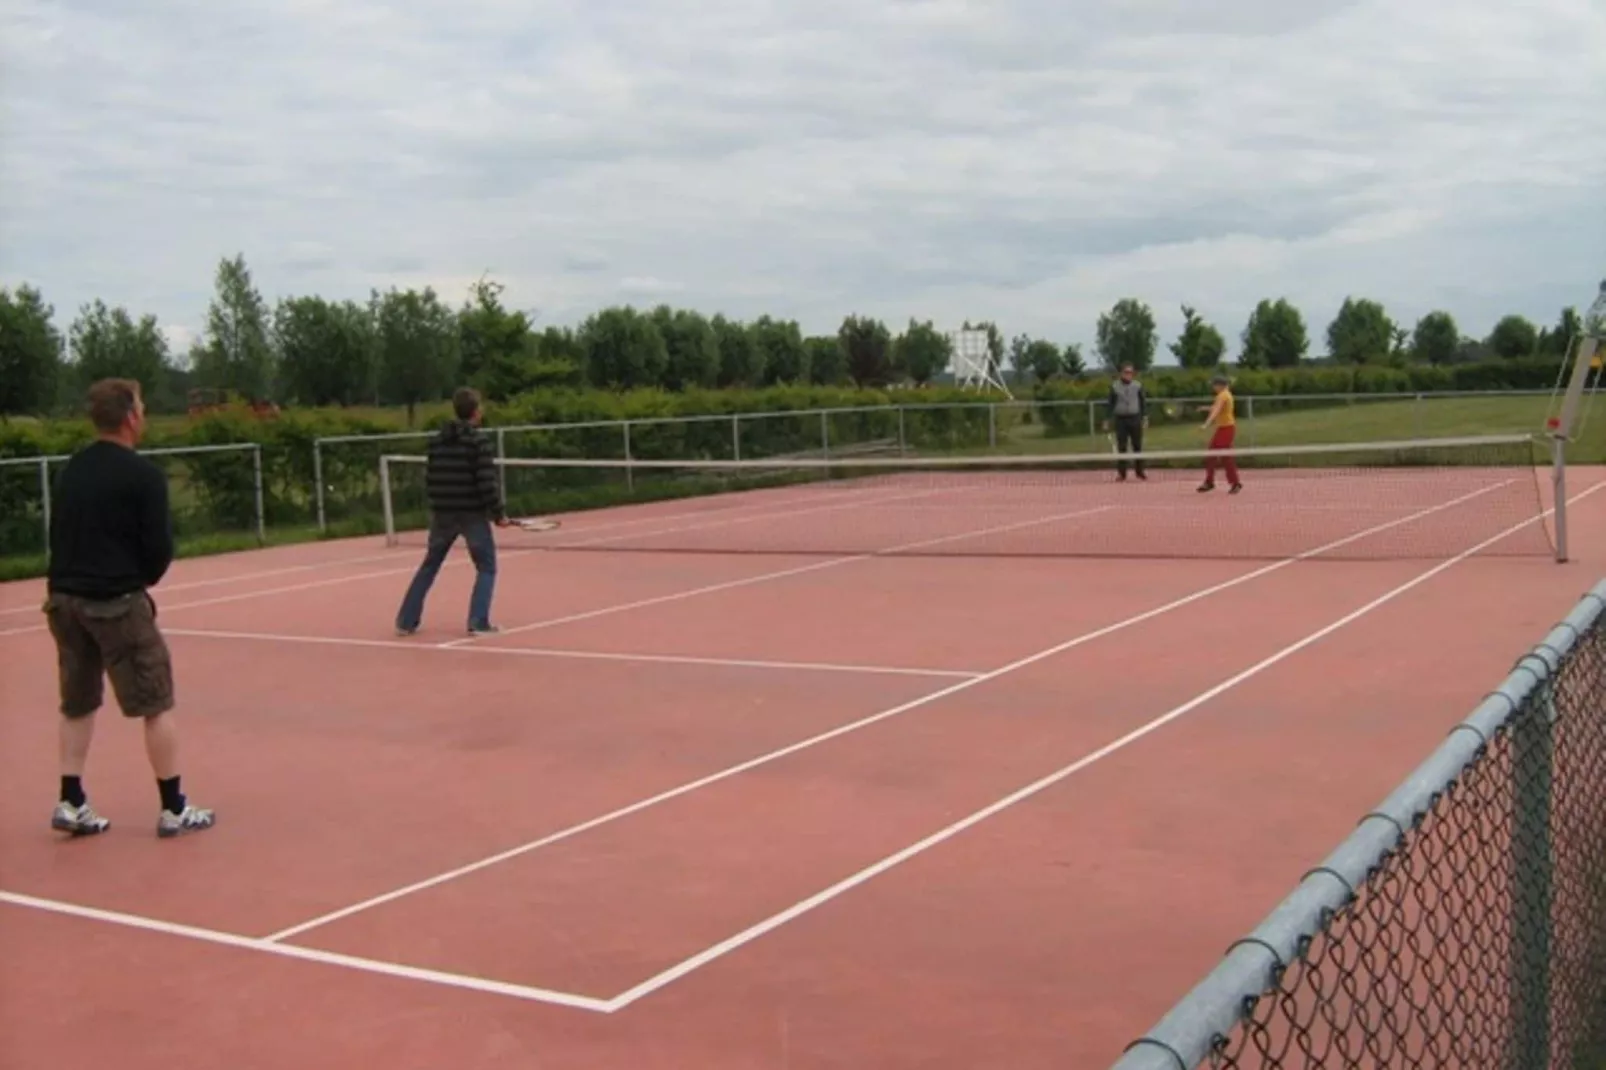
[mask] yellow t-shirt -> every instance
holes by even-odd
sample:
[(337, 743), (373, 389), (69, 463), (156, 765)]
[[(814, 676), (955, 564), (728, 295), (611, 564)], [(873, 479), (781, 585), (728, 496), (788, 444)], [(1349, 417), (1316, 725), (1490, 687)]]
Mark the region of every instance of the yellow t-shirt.
[(1235, 426), (1235, 402), (1229, 389), (1223, 389), (1215, 398), (1210, 415), (1213, 426), (1218, 427)]

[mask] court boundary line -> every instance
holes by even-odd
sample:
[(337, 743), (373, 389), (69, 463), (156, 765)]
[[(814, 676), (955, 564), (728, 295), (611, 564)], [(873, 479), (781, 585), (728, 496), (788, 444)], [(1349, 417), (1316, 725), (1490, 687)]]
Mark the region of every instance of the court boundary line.
[(965, 680), (762, 754), (508, 849), (335, 910), (267, 935), (264, 939), (275, 943), (480, 871), (581, 834), (805, 750), (893, 718), (1085, 644), (1132, 627), (1282, 569), (1332, 549), (1465, 502), (1498, 488), (1497, 484), (1427, 508), (1409, 518), (1389, 522), (1228, 578), (1005, 664), (979, 676)]
[(605, 651), (568, 650), (552, 648), (504, 647), (485, 642), (461, 647), (355, 637), (332, 637), (201, 629), (167, 628), (163, 634), (177, 637), (268, 642), (413, 651), (444, 651), (544, 658), (668, 664), (784, 671), (807, 671), (828, 673), (970, 678), (982, 675), (983, 670), (968, 670), (844, 663), (798, 661)]
[[(1055, 785), (1144, 738), (1389, 603), (1487, 548), (1549, 515), (1550, 509), (1425, 569), (1373, 599), (1098, 748), (946, 826), (836, 882), (826, 888), (665, 969), (609, 1000), (609, 1013), (622, 1009), (885, 873)], [(1606, 486), (1604, 480), (1565, 501), (1570, 507)]]
[(0, 890), (0, 903), (197, 941), (340, 967), (396, 978), (482, 992), (607, 1014), (611, 1009), (609, 1000), (563, 991), (492, 980), (471, 975), (400, 964), (297, 945), (267, 943), (255, 937), (41, 897)]
[[(685, 960), (610, 998), (604, 999), (561, 991), (492, 980), (472, 975), (404, 965), (282, 942), (292, 930), (284, 930), (270, 937), (252, 937), (73, 903), (0, 889), (0, 902), (14, 906), (226, 946), (396, 978), (562, 1006), (598, 1013), (611, 1014), (628, 1006), (705, 964), (702, 957), (719, 948), (725, 949), (706, 960), (710, 962), (742, 945), (726, 946), (734, 937), (699, 952), (696, 965), (686, 968), (692, 959)], [(1064, 643), (1014, 664), (1024, 664), (1043, 659), (1083, 643), (1143, 622), (1300, 561), (1331, 548), (1330, 544), (1234, 577)], [(890, 717), (972, 686), (983, 678), (973, 681), (966, 681), (915, 700), (911, 703), (803, 741), (772, 755), (778, 757)], [(632, 806), (556, 834), (564, 838), (647, 807), (640, 802)], [(761, 757), (703, 780), (711, 782), (770, 760), (771, 756)], [(1439, 504), (1422, 511), (1423, 516), (1461, 503), (1485, 491), (1480, 491), (1463, 498)], [(1567, 501), (1571, 504), (1606, 486), (1605, 479)], [(660, 802), (687, 792), (689, 785), (653, 798)], [(1345, 538), (1339, 545), (1375, 533), (1370, 529)], [(1515, 530), (1544, 518), (1548, 511), (1511, 529)], [(763, 933), (755, 933), (743, 942), (750, 942)], [(798, 910), (799, 904), (794, 904), (793, 910), (800, 914), (810, 909)], [(1378, 529), (1382, 530), (1405, 521), (1397, 521)], [(525, 853), (524, 849), (515, 849), (511, 855)], [(356, 913), (348, 909), (341, 917)], [(1510, 535), (1509, 530), (1495, 539)], [(306, 931), (305, 925), (294, 931)], [(313, 919), (324, 925), (324, 919)], [(486, 868), (475, 864), (474, 869)]]

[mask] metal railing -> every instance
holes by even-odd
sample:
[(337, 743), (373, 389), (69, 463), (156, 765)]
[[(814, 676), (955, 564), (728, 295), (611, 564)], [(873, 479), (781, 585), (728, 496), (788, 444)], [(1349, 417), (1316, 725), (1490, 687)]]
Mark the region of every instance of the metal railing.
[[(140, 449), (140, 456), (178, 458), (225, 453), (250, 453), (252, 467), (253, 519), (256, 538), (260, 544), (266, 541), (266, 521), (262, 445), (258, 443), (230, 443), (226, 444)], [(69, 454), (52, 454), (26, 457), (0, 458), (0, 476), (8, 469), (36, 470), (42, 552), (48, 554), (50, 525), (54, 506), (54, 490), (53, 467), (71, 460)]]
[[(901, 455), (909, 450), (908, 414), (919, 412), (986, 412), (988, 448), (998, 448), (1000, 434), (1019, 424), (1028, 413), (1040, 418), (1045, 409), (1075, 412), (1078, 425), (1084, 420), (1088, 435), (1095, 438), (1103, 433), (1105, 401), (1071, 399), (933, 403), (903, 402), (880, 406), (860, 406), (576, 422), (487, 426), (486, 431), (494, 437), (498, 457), (507, 458), (509, 435), (611, 429), (617, 431), (621, 461), (633, 459), (632, 437), (647, 428), (728, 423), (729, 460), (743, 459), (743, 426), (760, 421), (806, 417), (819, 420), (819, 450), (828, 457), (834, 447), (831, 431), (832, 417), (865, 414), (890, 414), (898, 421), (895, 447)], [(1496, 390), (1399, 393), (1312, 393), (1239, 396), (1240, 422), (1246, 447), (1256, 446), (1257, 407), (1264, 416), (1296, 406), (1322, 407), (1413, 402), (1412, 425), (1401, 437), (1422, 437), (1421, 406), (1427, 401), (1490, 398), (1549, 398), (1553, 393), (1542, 390)], [(324, 449), (348, 445), (427, 440), (432, 431), (412, 431), (320, 437), (313, 440), (314, 499), (318, 530), (328, 530)], [(1151, 396), (1150, 405), (1165, 407), (1207, 405), (1209, 396)]]
[(1194, 1070), (1198, 1067), (1470, 1067), (1512, 1070), (1606, 1067), (1606, 586), (1603, 580), (1570, 613), (1388, 798), (1252, 932), (1231, 946), (1222, 962), (1143, 1037), (1130, 1045), (1113, 1070)]

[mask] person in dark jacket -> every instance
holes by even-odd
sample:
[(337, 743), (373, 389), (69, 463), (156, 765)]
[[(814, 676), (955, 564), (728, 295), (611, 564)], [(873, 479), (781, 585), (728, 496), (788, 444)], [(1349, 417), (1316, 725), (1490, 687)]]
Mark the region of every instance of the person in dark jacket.
[(88, 391), (88, 410), (97, 438), (69, 459), (55, 486), (49, 530), (50, 551), (44, 612), (55, 646), (59, 696), (60, 797), (51, 819), (52, 828), (76, 837), (107, 832), (111, 823), (90, 805), (82, 783), (99, 710), (104, 703), (106, 678), (125, 717), (142, 721), (146, 750), (161, 801), (155, 831), (165, 838), (212, 828), (215, 812), (191, 805), (181, 787), (172, 656), (157, 622), (157, 606), (149, 591), (165, 577), (175, 554), (167, 480), (162, 470), (135, 450), (145, 427), (142, 389), (136, 380), (111, 378), (95, 382)]
[(1120, 369), (1119, 378), (1112, 383), (1107, 402), (1108, 416), (1105, 426), (1108, 431), (1112, 424), (1115, 432), (1117, 449), (1122, 456), (1118, 463), (1119, 480), (1125, 481), (1128, 464), (1123, 456), (1130, 450), (1140, 456), (1134, 463), (1137, 479), (1144, 480), (1146, 476), (1141, 458), (1143, 447), (1143, 432), (1147, 425), (1147, 397), (1141, 382), (1136, 380), (1133, 365), (1127, 364)]
[(509, 523), (501, 496), (494, 443), (479, 428), (483, 416), (478, 392), (462, 387), (453, 396), (454, 417), (430, 439), (427, 452), (426, 491), (431, 516), (426, 553), (403, 599), (396, 622), (397, 634), (413, 635), (419, 628), (428, 592), (457, 537), (462, 536), (476, 570), (467, 619), (467, 631), (472, 635), (495, 633), (497, 629), (489, 620), (496, 575), (496, 547), (491, 525), (505, 526)]

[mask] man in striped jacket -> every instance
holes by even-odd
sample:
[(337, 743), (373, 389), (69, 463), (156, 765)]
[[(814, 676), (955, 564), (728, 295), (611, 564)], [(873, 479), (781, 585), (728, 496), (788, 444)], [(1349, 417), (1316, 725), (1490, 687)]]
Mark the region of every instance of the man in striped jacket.
[(1147, 395), (1141, 383), (1135, 379), (1135, 372), (1132, 364), (1124, 364), (1120, 370), (1119, 378), (1113, 382), (1107, 399), (1108, 417), (1104, 426), (1107, 431), (1113, 426), (1116, 438), (1117, 452), (1121, 455), (1117, 465), (1119, 481), (1125, 481), (1127, 472), (1126, 453), (1130, 450), (1138, 455), (1134, 463), (1138, 480), (1146, 480), (1144, 464), (1141, 458), (1143, 450), (1143, 432), (1147, 425)]
[(467, 620), (469, 635), (488, 634), (498, 630), (489, 620), (496, 575), (496, 548), (491, 524), (508, 525), (500, 488), (494, 443), (479, 427), (483, 417), (478, 392), (464, 387), (453, 394), (454, 419), (443, 426), (428, 442), (426, 490), (431, 515), (426, 553), (404, 597), (395, 623), (399, 635), (413, 635), (420, 626), (425, 600), (443, 562), (459, 535), (463, 538), (476, 571)]

